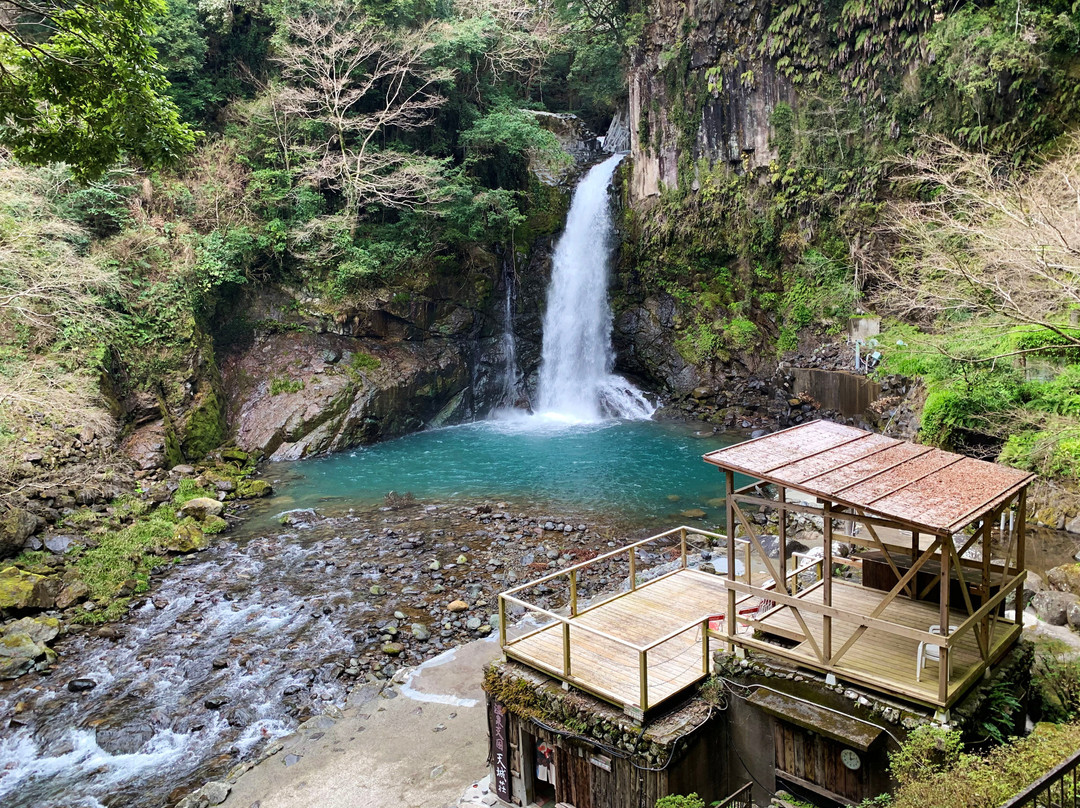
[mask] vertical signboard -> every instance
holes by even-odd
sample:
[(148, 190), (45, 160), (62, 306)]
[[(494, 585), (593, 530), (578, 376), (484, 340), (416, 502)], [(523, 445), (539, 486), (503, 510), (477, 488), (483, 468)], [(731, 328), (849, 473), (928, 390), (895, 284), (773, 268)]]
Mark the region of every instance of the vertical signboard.
[(503, 801), (509, 802), (511, 798), (509, 732), (506, 707), (494, 701), (492, 714), (493, 720), (492, 726), (494, 753), (494, 779), (496, 795)]

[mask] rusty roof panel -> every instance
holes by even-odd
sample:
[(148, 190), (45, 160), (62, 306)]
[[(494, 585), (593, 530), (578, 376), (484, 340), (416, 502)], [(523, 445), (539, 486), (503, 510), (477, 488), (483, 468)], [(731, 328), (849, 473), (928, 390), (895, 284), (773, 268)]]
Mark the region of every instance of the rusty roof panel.
[[(709, 453), (706, 458), (720, 454), (724, 455), (724, 465), (734, 468), (752, 468), (762, 471), (770, 471), (847, 441), (854, 440), (865, 434), (862, 430), (831, 422), (817, 421), (779, 432)], [(811, 430), (806, 427), (822, 424), (822, 428)]]
[(773, 472), (779, 478), (795, 483), (804, 482), (833, 470), (844, 468), (859, 461), (865, 461), (874, 454), (893, 446), (903, 444), (898, 440), (871, 433), (849, 442), (804, 459), (792, 463)]
[(897, 441), (893, 447), (865, 458), (858, 463), (836, 469), (825, 473), (807, 482), (824, 491), (834, 491), (853, 486), (882, 473), (914, 457), (933, 451), (930, 447)]
[(934, 533), (954, 532), (997, 506), (1035, 478), (1032, 474), (947, 452), (896, 440), (831, 422), (816, 421), (709, 453), (704, 457), (707, 462), (808, 493), (820, 499), (848, 505)]
[(961, 456), (936, 449), (918, 455), (877, 476), (856, 485), (840, 489), (835, 492), (844, 499), (853, 501), (871, 503), (910, 485), (919, 483), (923, 478), (958, 461)]
[(966, 457), (959, 461), (929, 476), (917, 484), (876, 501), (875, 507), (895, 511), (910, 512), (914, 521), (925, 521), (947, 526), (956, 531), (970, 520), (997, 506), (1032, 476), (1025, 472)]

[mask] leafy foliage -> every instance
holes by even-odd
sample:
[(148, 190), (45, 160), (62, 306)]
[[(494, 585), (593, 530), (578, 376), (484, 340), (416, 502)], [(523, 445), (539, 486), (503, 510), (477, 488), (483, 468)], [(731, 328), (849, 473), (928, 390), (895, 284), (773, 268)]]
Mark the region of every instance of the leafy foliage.
[[(1071, 724), (1038, 724), (1030, 736), (1012, 740), (983, 756), (961, 752), (957, 735), (932, 728), (915, 730), (897, 755), (891, 756), (891, 769), (902, 785), (887, 804), (895, 808), (924, 808), (930, 804), (939, 808), (977, 808), (1000, 805), (1043, 774), (1073, 754), (1080, 743), (1080, 725)], [(881, 805), (879, 801), (866, 801), (863, 806)]]
[(172, 164), (193, 148), (195, 133), (181, 122), (178, 109), (168, 96), (168, 86), (149, 41), (155, 16), (165, 8), (161, 0), (116, 0), (110, 3), (87, 2), (57, 3), (48, 1), (37, 3), (5, 3), (4, 16), (14, 21), (0, 33), (0, 109), (4, 121), (0, 128), (0, 140), (21, 160), (36, 163), (67, 161), (79, 178), (99, 178), (124, 152), (152, 166)]

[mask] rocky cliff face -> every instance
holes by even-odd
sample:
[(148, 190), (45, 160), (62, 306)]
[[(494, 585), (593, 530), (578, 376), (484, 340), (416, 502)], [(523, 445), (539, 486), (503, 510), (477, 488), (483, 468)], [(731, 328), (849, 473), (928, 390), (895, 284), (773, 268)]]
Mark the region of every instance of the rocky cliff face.
[(796, 101), (791, 83), (778, 73), (772, 60), (757, 55), (766, 28), (768, 4), (755, 0), (732, 3), (715, 0), (653, 0), (648, 23), (634, 53), (629, 77), (630, 145), (633, 167), (629, 188), (634, 203), (658, 195), (662, 186), (678, 186), (680, 167), (691, 170), (701, 159), (710, 165), (723, 161), (739, 172), (768, 164), (776, 155), (771, 142), (770, 116), (778, 103)]
[[(512, 285), (512, 312), (522, 396), (540, 363), (542, 305), (550, 270), (553, 230), (561, 225), (561, 216), (546, 211), (530, 218), (526, 247), (475, 248), (463, 266), (439, 276), (414, 278), (407, 288), (373, 290), (366, 299), (335, 305), (297, 288), (259, 287), (235, 303), (232, 343), (220, 349), (229, 431), (240, 448), (273, 460), (293, 459), (351, 448), (430, 427), (463, 422), (506, 402), (507, 363), (503, 345), (507, 284)], [(548, 204), (564, 210), (568, 188), (548, 186)]]

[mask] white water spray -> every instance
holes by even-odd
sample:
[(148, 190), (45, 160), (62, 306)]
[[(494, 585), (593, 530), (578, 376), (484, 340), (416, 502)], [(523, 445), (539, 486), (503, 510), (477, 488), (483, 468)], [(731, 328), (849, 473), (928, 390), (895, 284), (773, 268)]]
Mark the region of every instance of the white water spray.
[(613, 228), (608, 192), (612, 176), (622, 156), (614, 155), (591, 169), (580, 182), (573, 195), (565, 229), (556, 246), (543, 326), (543, 345), (538, 390), (538, 413), (570, 421), (596, 421), (606, 417), (649, 419), (655, 409), (631, 383), (612, 373), (614, 358), (611, 343), (612, 315), (607, 296), (608, 274)]

